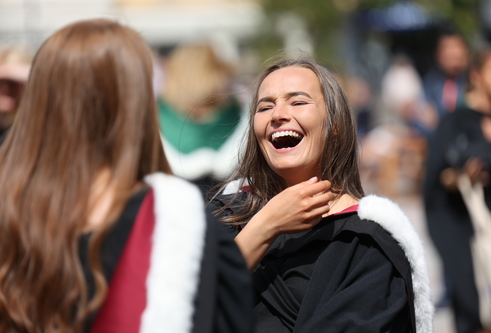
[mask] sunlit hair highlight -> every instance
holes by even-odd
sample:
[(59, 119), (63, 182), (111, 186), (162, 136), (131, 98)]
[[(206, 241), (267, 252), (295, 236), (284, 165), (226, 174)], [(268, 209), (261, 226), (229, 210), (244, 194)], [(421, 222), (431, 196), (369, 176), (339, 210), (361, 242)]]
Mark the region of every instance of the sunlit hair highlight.
[[(36, 55), (16, 119), (0, 151), (0, 279), (0, 332), (79, 332), (90, 314), (103, 303), (107, 287), (100, 264), (99, 251), (102, 240), (145, 175), (157, 171), (170, 172), (163, 150), (160, 139), (152, 86), (152, 61), (150, 49), (136, 32), (111, 20), (98, 19), (74, 23), (58, 31), (43, 44)], [(85, 230), (91, 206), (91, 188), (97, 176), (103, 170), (110, 170), (108, 183), (116, 194), (105, 220), (91, 233), (88, 257), (95, 284), (95, 296), (88, 300), (87, 287), (79, 257), (79, 238)]]
[[(283, 68), (294, 67), (306, 68), (312, 71), (318, 77), (324, 99), (327, 115), (325, 123), (321, 125), (326, 134), (319, 165), (319, 179), (328, 180), (332, 183), (331, 191), (337, 195), (348, 194), (357, 199), (364, 196), (359, 174), (358, 155), (358, 145), (355, 120), (348, 103), (347, 97), (331, 72), (308, 57), (282, 60), (270, 66), (260, 74), (254, 89), (250, 110), (249, 128), (245, 142), (245, 148), (239, 160), (239, 167), (229, 179), (222, 184), (222, 189), (231, 181), (241, 179), (245, 180), (249, 183), (251, 193), (238, 211), (233, 215), (224, 217), (222, 221), (232, 223), (241, 223), (249, 218), (260, 209), (274, 196), (287, 187), (285, 181), (270, 168), (262, 153), (257, 139), (254, 132), (254, 115), (256, 111), (260, 86), (266, 77), (272, 73)], [(225, 210), (235, 203), (236, 197), (219, 211)]]

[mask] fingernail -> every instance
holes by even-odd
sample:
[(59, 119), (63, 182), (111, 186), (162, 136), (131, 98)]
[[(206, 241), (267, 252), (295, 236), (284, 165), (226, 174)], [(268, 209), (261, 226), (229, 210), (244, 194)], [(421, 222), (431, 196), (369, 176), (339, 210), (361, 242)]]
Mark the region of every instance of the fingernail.
[(311, 178), (308, 180), (312, 182), (317, 180), (317, 177), (315, 176)]

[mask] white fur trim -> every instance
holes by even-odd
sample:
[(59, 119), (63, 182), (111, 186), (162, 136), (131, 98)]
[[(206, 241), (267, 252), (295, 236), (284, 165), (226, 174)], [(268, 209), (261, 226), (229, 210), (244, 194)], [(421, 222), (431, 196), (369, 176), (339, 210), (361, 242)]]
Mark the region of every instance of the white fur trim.
[(161, 137), (167, 159), (174, 174), (189, 180), (194, 180), (207, 175), (211, 175), (220, 179), (223, 179), (230, 175), (237, 165), (237, 154), (238, 148), (246, 130), (248, 122), (248, 117), (243, 113), (237, 126), (228, 138), (226, 142), (222, 145), (218, 151), (208, 147), (204, 147), (187, 154), (182, 153), (167, 141), (162, 134)]
[(434, 309), (431, 299), (428, 273), (422, 244), (416, 232), (407, 217), (397, 205), (390, 200), (373, 195), (369, 195), (359, 201), (358, 214), (360, 218), (376, 222), (389, 232), (398, 243), (404, 251), (411, 267), (413, 288), (415, 300), (416, 329), (417, 333), (428, 333), (433, 332), (433, 317)]
[(242, 190), (240, 189), (245, 186), (248, 186), (248, 183), (246, 179), (240, 178), (241, 179), (234, 180), (228, 183), (224, 189), (222, 193), (224, 195), (233, 194), (238, 192)]
[(147, 277), (147, 304), (141, 319), (140, 333), (155, 333), (159, 332), (180, 333), (190, 332), (192, 328), (192, 318), (194, 311), (194, 300), (197, 290), (201, 262), (204, 246), (204, 238), (206, 226), (205, 219), (204, 204), (201, 194), (197, 188), (186, 181), (179, 178), (161, 173), (157, 173), (145, 177), (145, 181), (152, 186), (154, 192), (155, 208), (155, 226), (149, 273)]

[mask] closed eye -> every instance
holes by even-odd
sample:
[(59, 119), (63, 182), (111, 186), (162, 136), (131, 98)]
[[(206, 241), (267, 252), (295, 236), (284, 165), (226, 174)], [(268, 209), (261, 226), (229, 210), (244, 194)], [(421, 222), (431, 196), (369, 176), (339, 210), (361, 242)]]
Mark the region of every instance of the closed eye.
[(261, 112), (266, 111), (272, 109), (272, 106), (263, 106), (258, 108), (257, 108), (256, 112)]
[(307, 104), (307, 102), (299, 101), (295, 101), (297, 102), (293, 102), (292, 105), (296, 106), (305, 105)]

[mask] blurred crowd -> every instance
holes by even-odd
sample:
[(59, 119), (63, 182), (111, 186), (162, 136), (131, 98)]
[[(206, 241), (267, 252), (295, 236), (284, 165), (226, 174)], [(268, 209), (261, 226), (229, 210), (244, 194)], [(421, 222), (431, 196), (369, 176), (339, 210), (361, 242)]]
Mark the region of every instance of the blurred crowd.
[[(464, 39), (456, 33), (446, 32), (441, 35), (435, 48), (435, 64), (429, 72), (422, 74), (417, 71), (410, 56), (400, 53), (392, 55), (390, 66), (384, 71), (379, 90), (373, 89), (368, 81), (361, 76), (338, 75), (338, 79), (346, 90), (353, 109), (357, 113), (359, 139), (362, 150), (362, 167), (365, 187), (370, 191), (390, 197), (406, 194), (416, 193), (420, 190), (424, 173), (423, 166), (427, 152), (427, 142), (443, 118), (464, 103), (470, 52)], [(220, 55), (220, 49), (209, 40), (181, 43), (164, 52), (155, 52), (155, 68), (154, 87), (158, 104), (164, 145), (174, 173), (201, 186), (204, 193), (229, 174), (234, 166), (235, 156), (244, 128), (244, 116), (248, 111), (248, 99), (247, 86), (239, 84), (240, 64), (234, 63)], [(26, 80), (32, 55), (26, 47), (9, 43), (0, 47), (0, 135), (7, 131), (11, 124)]]
[(359, 78), (345, 80), (353, 107), (358, 112), (360, 143), (362, 148), (361, 165), (363, 183), (367, 190), (393, 198), (404, 196), (422, 196), (428, 231), (442, 261), (444, 280), (444, 293), (434, 300), (438, 308), (450, 307), (453, 312), (456, 332), (479, 332), (483, 326), (490, 328), (489, 287), (489, 264), (491, 257), (488, 244), (491, 240), (489, 232), (491, 220), (491, 190), (489, 179), (491, 148), (490, 124), (491, 120), (491, 53), (488, 45), (470, 46), (456, 31), (445, 29), (439, 32), (434, 49), (434, 65), (422, 74), (413, 64), (418, 60), (401, 53), (392, 54), (390, 64), (382, 76), (379, 91), (370, 90), (369, 83)]
[[(351, 106), (357, 115), (359, 142), (361, 149), (361, 176), (365, 191), (393, 198), (408, 195), (422, 195), (424, 199), (428, 230), (443, 262), (445, 281), (445, 292), (435, 304), (453, 307), (457, 332), (478, 332), (489, 319), (480, 309), (482, 288), (476, 284), (474, 255), (471, 244), (475, 236), (475, 220), (484, 213), (474, 213), (467, 197), (472, 190), (482, 191), (482, 195), (475, 200), (484, 200), (483, 210), (491, 208), (491, 192), (488, 169), (491, 164), (491, 51), (487, 48), (473, 48), (456, 31), (441, 31), (434, 48), (434, 66), (423, 74), (415, 67), (413, 58), (406, 54), (398, 53), (391, 55), (390, 64), (383, 73), (379, 91), (375, 91), (364, 77), (339, 74), (338, 79), (346, 90)], [(197, 184), (205, 195), (234, 170), (247, 121), (249, 94), (239, 78), (240, 64), (231, 62), (220, 55), (220, 51), (212, 42), (204, 41), (182, 43), (165, 52), (155, 52), (154, 64), (155, 72), (154, 83), (163, 145), (173, 173)], [(0, 46), (0, 141), (4, 139), (13, 121), (29, 72), (31, 53), (22, 46), (9, 44)], [(463, 184), (465, 180), (470, 180), (470, 189)]]
[(358, 114), (360, 141), (362, 148), (362, 167), (365, 185), (372, 191), (391, 197), (400, 195), (418, 193), (421, 188), (424, 171), (424, 162), (426, 158), (428, 141), (444, 117), (455, 110), (458, 105), (462, 104), (466, 87), (466, 79), (470, 54), (467, 44), (461, 36), (451, 31), (442, 32), (435, 46), (434, 64), (428, 72), (420, 73), (415, 67), (414, 60), (402, 52), (391, 55), (390, 64), (383, 74), (378, 92), (372, 89), (367, 81), (359, 77), (351, 78), (346, 82), (353, 108)]

